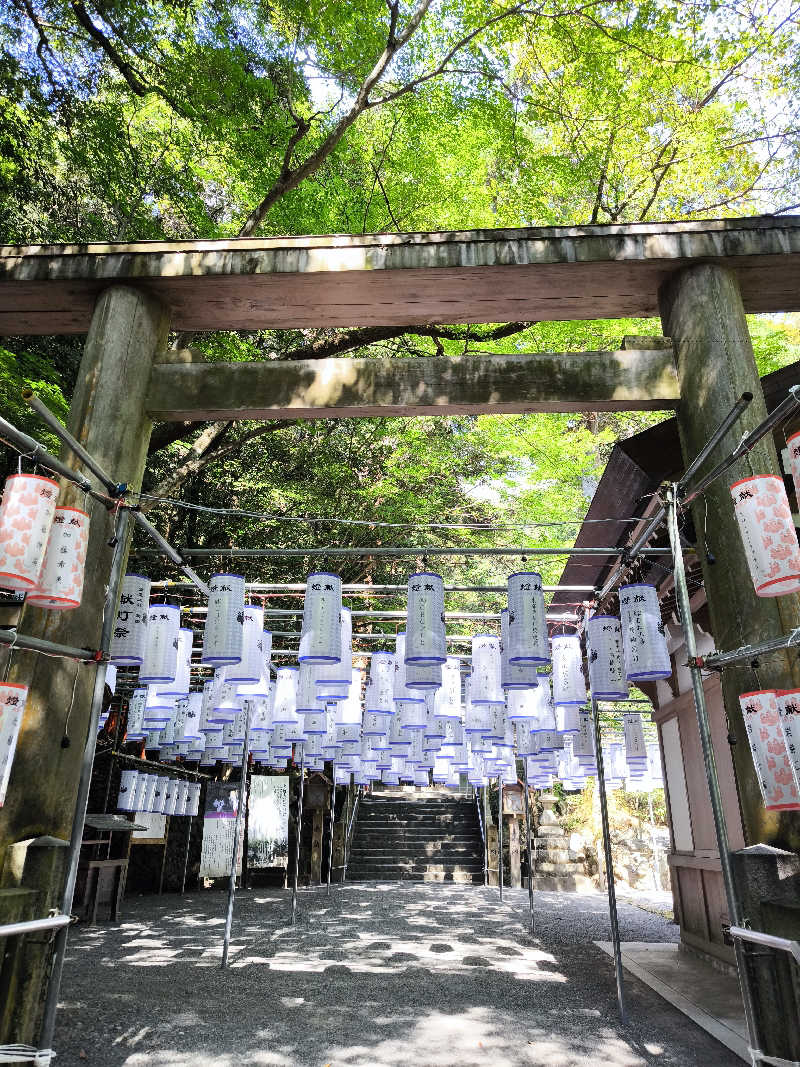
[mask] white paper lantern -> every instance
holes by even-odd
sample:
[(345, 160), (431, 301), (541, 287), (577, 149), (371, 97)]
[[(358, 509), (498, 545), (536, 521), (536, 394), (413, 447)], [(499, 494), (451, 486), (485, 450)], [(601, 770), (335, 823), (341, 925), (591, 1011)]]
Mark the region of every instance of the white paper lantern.
[(642, 715), (636, 712), (625, 712), (622, 717), (623, 721), (624, 747), (625, 758), (630, 768), (631, 764), (639, 763), (643, 764), (646, 771), (647, 759), (647, 751), (645, 742)]
[(427, 725), (427, 709), (424, 698), (422, 702), (408, 702), (404, 701), (397, 704), (397, 713), (400, 718), (402, 729), (414, 732), (424, 730)]
[(180, 621), (180, 610), (177, 606), (164, 603), (150, 605), (148, 613), (146, 646), (138, 680), (143, 684), (157, 684), (164, 685), (175, 680), (177, 671)]
[(506, 718), (511, 722), (528, 723), (526, 729), (530, 730), (530, 724), (536, 723), (538, 715), (538, 702), (534, 688), (529, 689), (509, 689), (506, 693)]
[(286, 725), (297, 725), (298, 717), (296, 709), (299, 672), (298, 668), (282, 667), (276, 671), (275, 688), (275, 700), (273, 712), (273, 726)]
[(171, 719), (175, 710), (175, 697), (160, 693), (155, 685), (148, 685), (143, 720), (143, 725), (147, 730), (162, 729)]
[(27, 604), (51, 610), (67, 610), (79, 607), (81, 603), (89, 532), (89, 517), (87, 512), (74, 507), (58, 506), (55, 511), (49, 533), (44, 560), (37, 586), (27, 597)]
[(133, 799), (133, 806), (132, 810), (135, 812), (141, 812), (145, 811), (144, 803), (148, 785), (147, 778), (148, 776), (143, 773), (138, 773), (135, 783)]
[(556, 724), (556, 729), (559, 734), (569, 734), (577, 732), (579, 728), (579, 713), (578, 706), (574, 704), (562, 705), (556, 704), (555, 708)]
[(796, 785), (800, 791), (800, 689), (792, 690), (777, 690), (776, 695), (781, 725), (788, 756), (793, 769)]
[(0, 505), (0, 588), (28, 592), (36, 589), (42, 571), (47, 543), (56, 508), (59, 490), (58, 483), (49, 478), (28, 474), (10, 475), (6, 480)]
[(117, 801), (117, 810), (134, 812), (136, 809), (135, 805), (137, 792), (138, 772), (135, 770), (122, 770), (120, 780), (120, 784)]
[(143, 660), (146, 644), (150, 589), (150, 580), (142, 576), (134, 574), (126, 574), (122, 581), (120, 598), (110, 645), (110, 662), (119, 665), (140, 666)]
[(176, 704), (175, 733), (174, 732), (175, 741), (192, 742), (203, 740), (203, 735), (200, 730), (200, 724), (202, 709), (202, 694), (198, 692), (190, 692), (187, 697), (179, 698)]
[(410, 665), (427, 666), (445, 663), (446, 653), (443, 580), (440, 575), (428, 572), (420, 572), (410, 576), (408, 580), (408, 594), (405, 648), (405, 664)]
[(627, 679), (632, 682), (647, 681), (670, 678), (672, 671), (665, 628), (662, 622), (656, 587), (648, 584), (633, 584), (621, 586), (619, 594), (625, 670)]
[(186, 809), (186, 815), (194, 817), (198, 815), (202, 783), (196, 782), (190, 782), (189, 785)]
[(517, 572), (508, 577), (508, 629), (509, 661), (511, 665), (522, 663), (545, 664), (550, 662), (550, 652), (541, 575), (536, 572)]
[(394, 676), (394, 658), (392, 654), (387, 652), (376, 652), (370, 656), (370, 672), (365, 697), (365, 711), (385, 716), (394, 714), (393, 688)]
[(503, 608), (500, 613), (501, 629), (501, 686), (504, 690), (517, 689), (529, 689), (536, 685), (536, 663), (519, 663), (511, 664), (509, 647), (509, 608)]
[(770, 689), (742, 694), (739, 698), (750, 748), (765, 808), (769, 810), (800, 810), (800, 796), (793, 762), (787, 749), (776, 692)]
[(164, 685), (157, 685), (158, 691), (165, 695), (172, 695), (178, 697), (188, 696), (190, 689), (191, 661), (194, 635), (192, 630), (185, 628), (181, 628), (178, 633), (178, 645), (176, 665), (176, 674), (174, 680)]
[[(334, 714), (334, 723), (337, 728), (337, 737), (340, 736), (338, 728), (343, 727), (351, 731), (353, 727), (360, 727), (362, 717), (361, 698), (362, 675), (360, 669), (351, 667), (351, 683), (345, 700), (337, 702)], [(352, 738), (352, 731), (350, 734), (342, 735), (342, 739)]]
[(134, 691), (128, 703), (127, 726), (126, 736), (127, 740), (143, 740), (146, 736), (144, 718), (147, 699), (147, 688), (139, 688)]
[(340, 576), (329, 572), (311, 572), (307, 580), (298, 662), (303, 663), (327, 664), (340, 662), (342, 653), (341, 624), (342, 601)]
[[(220, 685), (214, 687), (214, 706), (208, 717), (208, 722), (225, 725), (232, 722), (241, 711), (243, 706), (243, 698), (239, 695), (237, 684), (230, 682), (224, 677)], [(224, 669), (219, 672), (224, 674)]]
[(243, 610), (241, 661), (230, 665), (226, 671), (226, 680), (242, 685), (254, 685), (261, 681), (264, 671), (264, 608), (248, 604)]
[(190, 782), (183, 780), (177, 784), (177, 796), (175, 804), (174, 813), (177, 816), (184, 816), (186, 813), (186, 807), (189, 795)]
[(245, 581), (241, 575), (221, 573), (212, 576), (209, 582), (209, 596), (201, 658), (201, 663), (216, 667), (238, 664), (241, 659), (243, 648)]
[(265, 697), (248, 698), (251, 709), (251, 730), (254, 746), (258, 746), (273, 730), (274, 683), (270, 683), (269, 694)]
[(472, 637), (472, 658), (471, 699), (473, 704), (494, 704), (502, 706), (504, 702), (504, 695), (500, 683), (501, 656), (500, 651), (500, 638), (490, 634), (481, 634)]
[(146, 812), (151, 812), (153, 809), (153, 799), (157, 784), (158, 778), (157, 774), (142, 774), (141, 776), (145, 782), (145, 786), (141, 795), (139, 811)]
[(620, 620), (614, 616), (597, 615), (589, 619), (586, 627), (587, 657), (591, 690), (595, 699), (619, 700), (628, 699), (629, 689), (624, 672), (622, 632)]
[(352, 614), (349, 608), (342, 607), (340, 615), (340, 659), (338, 663), (323, 664), (318, 666), (317, 685), (319, 699), (325, 701), (346, 699), (349, 688), (352, 668)]
[(577, 634), (563, 634), (554, 636), (551, 641), (552, 655), (552, 677), (553, 699), (556, 704), (572, 704), (583, 705), (586, 701), (586, 687), (583, 672), (580, 638)]
[(28, 687), (20, 683), (0, 683), (0, 808), (4, 802), (16, 749), (17, 741), (27, 699)]
[(800, 549), (784, 484), (781, 478), (774, 476), (755, 476), (738, 481), (731, 486), (734, 508), (748, 565), (756, 594), (761, 597), (774, 597), (800, 591)]
[(463, 709), (461, 699), (461, 676), (460, 661), (457, 657), (449, 656), (442, 668), (442, 684), (440, 688), (434, 691), (434, 707), (436, 716), (448, 717), (460, 722), (463, 716)]
[(408, 700), (419, 696), (424, 700), (426, 692), (437, 689), (442, 685), (442, 664), (438, 663), (430, 664), (406, 663), (406, 692)]
[(572, 750), (579, 763), (587, 769), (587, 773), (593, 773), (587, 768), (594, 768), (596, 759), (595, 737), (590, 712), (582, 710), (579, 713), (579, 730), (572, 737)]
[(296, 711), (301, 716), (317, 714), (323, 709), (319, 697), (317, 687), (317, 664), (305, 662), (300, 665), (298, 673), (298, 681), (296, 695)]

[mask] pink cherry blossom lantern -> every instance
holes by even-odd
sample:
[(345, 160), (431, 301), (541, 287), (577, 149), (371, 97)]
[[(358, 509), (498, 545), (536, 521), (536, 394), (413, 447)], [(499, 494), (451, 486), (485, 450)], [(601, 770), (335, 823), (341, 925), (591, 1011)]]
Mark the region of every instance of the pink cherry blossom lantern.
[(764, 475), (742, 479), (731, 486), (734, 507), (751, 576), (758, 597), (775, 597), (800, 591), (800, 549), (788, 499), (782, 479), (776, 476)]

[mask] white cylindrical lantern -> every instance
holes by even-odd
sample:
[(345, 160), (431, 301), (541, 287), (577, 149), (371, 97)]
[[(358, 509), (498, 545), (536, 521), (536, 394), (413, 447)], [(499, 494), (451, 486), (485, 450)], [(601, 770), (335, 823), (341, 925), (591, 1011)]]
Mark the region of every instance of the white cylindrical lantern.
[(143, 812), (151, 812), (153, 809), (153, 799), (158, 780), (158, 776), (154, 774), (143, 774), (142, 776), (145, 780), (145, 787), (141, 799), (141, 807), (138, 809)]
[(429, 664), (407, 663), (406, 668), (406, 699), (413, 699), (417, 697), (425, 698), (425, 692), (440, 688), (442, 679), (442, 667), (441, 663)]
[(551, 642), (552, 652), (552, 676), (553, 698), (556, 705), (563, 704), (583, 705), (586, 701), (586, 687), (583, 671), (580, 639), (577, 634), (561, 634), (553, 637)]
[(647, 751), (644, 734), (642, 715), (636, 712), (625, 712), (623, 716), (624, 754), (630, 774), (634, 777), (638, 772), (645, 773), (647, 769)]
[(767, 475), (745, 478), (731, 485), (735, 513), (739, 526), (746, 558), (756, 593), (759, 597), (774, 597), (800, 591), (800, 549), (784, 484), (780, 477)]
[(241, 660), (235, 664), (231, 664), (226, 671), (226, 680), (242, 685), (254, 685), (261, 680), (264, 670), (264, 608), (252, 605), (248, 605), (243, 608), (242, 647)]
[(142, 725), (148, 730), (161, 729), (170, 721), (174, 713), (176, 697), (162, 695), (154, 685), (148, 685)]
[(243, 647), (245, 580), (241, 575), (221, 573), (212, 576), (209, 582), (209, 595), (201, 658), (201, 663), (216, 667), (238, 664), (241, 659)]
[(509, 664), (522, 663), (545, 664), (550, 662), (550, 653), (541, 575), (536, 572), (517, 572), (508, 577), (508, 624)]
[(629, 688), (624, 672), (622, 632), (620, 620), (614, 616), (596, 615), (589, 619), (586, 626), (587, 656), (590, 685), (594, 699), (621, 700), (628, 698)]
[(787, 749), (776, 692), (770, 689), (742, 694), (739, 699), (743, 714), (746, 732), (764, 803), (766, 810), (800, 810), (800, 797), (793, 764)]
[(506, 694), (506, 718), (511, 722), (527, 723), (527, 729), (530, 730), (532, 724), (538, 720), (538, 703), (535, 688), (530, 689), (509, 689)]
[(448, 717), (460, 722), (463, 716), (463, 709), (461, 699), (461, 680), (460, 661), (457, 657), (449, 656), (442, 669), (442, 686), (435, 691), (434, 706), (436, 716)]
[(8, 785), (18, 737), (28, 693), (28, 686), (8, 682), (0, 684), (0, 808), (3, 805)]
[(416, 701), (403, 701), (397, 704), (398, 711), (397, 712), (400, 718), (402, 728), (412, 732), (424, 730), (427, 725), (427, 708), (424, 699), (420, 702)]
[(84, 574), (89, 532), (89, 517), (87, 512), (74, 507), (60, 506), (56, 508), (49, 534), (44, 560), (37, 586), (27, 597), (27, 604), (51, 610), (68, 610), (80, 607), (84, 581)]
[(394, 671), (394, 658), (392, 654), (387, 652), (376, 652), (370, 656), (370, 670), (365, 699), (365, 708), (367, 712), (383, 715), (394, 715), (393, 693)]
[(776, 695), (782, 730), (787, 752), (794, 772), (796, 785), (800, 791), (800, 689), (792, 690), (778, 690)]
[(36, 589), (42, 571), (47, 543), (56, 508), (59, 490), (58, 483), (52, 479), (30, 474), (10, 475), (6, 480), (0, 505), (0, 588), (26, 592)]
[(286, 725), (296, 725), (298, 720), (296, 708), (299, 672), (298, 668), (282, 667), (276, 671), (275, 688), (275, 700), (273, 712), (273, 726)]
[(134, 812), (136, 810), (135, 806), (137, 791), (138, 772), (135, 770), (122, 770), (120, 780), (117, 805), (118, 810)]
[(159, 684), (164, 685), (175, 680), (177, 671), (180, 621), (180, 608), (174, 605), (162, 603), (150, 605), (148, 612), (147, 633), (144, 657), (139, 674), (139, 681), (143, 684)]
[(147, 688), (135, 689), (128, 703), (126, 740), (143, 740), (146, 736), (144, 718), (147, 699)]
[(489, 634), (480, 634), (472, 637), (472, 658), (471, 699), (473, 704), (504, 705), (504, 696), (500, 681), (501, 658), (500, 647), (500, 640), (497, 636)]
[(190, 782), (189, 786), (186, 809), (186, 814), (193, 817), (198, 815), (202, 783)]
[(321, 701), (346, 699), (350, 684), (352, 665), (352, 611), (348, 608), (342, 607), (340, 615), (340, 659), (338, 663), (333, 663), (320, 665), (317, 680), (318, 696)]
[(133, 811), (138, 812), (146, 812), (145, 803), (148, 785), (148, 775), (142, 773), (138, 773), (135, 786), (133, 805)]
[(316, 683), (317, 679), (317, 664), (305, 662), (300, 665), (298, 672), (298, 681), (296, 695), (296, 712), (301, 716), (318, 714), (325, 707), (320, 701)]
[(191, 661), (194, 635), (192, 630), (187, 628), (181, 628), (178, 633), (177, 669), (174, 680), (164, 685), (158, 685), (159, 692), (165, 695), (173, 695), (177, 697), (187, 697), (190, 691)]
[(328, 572), (314, 572), (308, 575), (306, 590), (298, 663), (327, 664), (340, 662), (342, 650), (341, 629), (341, 613), (342, 609), (341, 580), (338, 575)]
[(569, 734), (576, 733), (579, 729), (579, 713), (578, 706), (574, 704), (564, 705), (560, 705), (556, 704), (555, 708), (556, 724), (556, 729), (559, 734)]
[[(203, 740), (203, 735), (200, 730), (200, 724), (203, 698), (201, 692), (190, 692), (187, 697), (180, 699), (176, 708), (176, 728), (175, 739), (178, 740), (177, 721), (178, 710), (182, 714), (183, 720), (181, 730), (181, 740), (185, 742), (193, 742)], [(181, 707), (181, 700), (185, 700), (185, 706)]]
[(517, 689), (529, 689), (536, 685), (536, 663), (519, 663), (511, 664), (510, 660), (509, 629), (509, 608), (503, 608), (500, 613), (501, 629), (501, 686), (504, 690)]
[(672, 670), (664, 625), (662, 621), (657, 591), (654, 585), (638, 583), (622, 586), (619, 593), (624, 661), (627, 680), (632, 682), (647, 681), (670, 678)]
[(207, 718), (209, 723), (225, 724), (233, 722), (237, 714), (242, 710), (243, 698), (239, 694), (236, 684), (224, 680), (218, 688), (215, 687), (215, 696), (213, 709)]
[(443, 580), (440, 575), (427, 572), (413, 574), (408, 580), (407, 623), (405, 645), (405, 663), (426, 666), (445, 663), (446, 657)]
[(136, 574), (126, 574), (122, 582), (120, 599), (112, 635), (109, 658), (111, 663), (119, 665), (140, 666), (144, 657), (146, 641), (151, 580)]

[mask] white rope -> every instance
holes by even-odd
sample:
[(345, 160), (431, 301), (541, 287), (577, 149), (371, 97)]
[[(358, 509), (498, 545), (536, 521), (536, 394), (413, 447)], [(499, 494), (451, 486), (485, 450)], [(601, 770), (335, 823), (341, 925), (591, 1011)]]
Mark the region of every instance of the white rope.
[(33, 1046), (22, 1044), (10, 1044), (8, 1045), (0, 1045), (0, 1064), (21, 1063), (32, 1063), (44, 1067), (49, 1067), (56, 1054), (52, 1049), (42, 1050), (37, 1049)]

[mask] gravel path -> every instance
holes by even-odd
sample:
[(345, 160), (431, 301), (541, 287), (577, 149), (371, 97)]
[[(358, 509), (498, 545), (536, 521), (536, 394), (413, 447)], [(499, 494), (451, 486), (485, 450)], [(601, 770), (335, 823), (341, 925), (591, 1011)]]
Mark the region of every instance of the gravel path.
[[(640, 982), (627, 976), (631, 1022), (626, 1030), (617, 1021), (612, 961), (591, 942), (609, 938), (605, 896), (536, 893), (537, 937), (528, 934), (527, 891), (509, 890), (501, 906), (496, 890), (467, 886), (364, 883), (334, 889), (329, 900), (323, 888), (300, 893), (298, 925), (288, 926), (289, 894), (278, 890), (238, 893), (230, 971), (219, 971), (226, 896), (219, 893), (126, 900), (124, 923), (74, 931), (70, 939), (55, 1045), (60, 1067), (94, 1064), (109, 1067), (232, 1067), (236, 1065), (334, 1067), (474, 1067), (606, 1065), (637, 1067), (644, 1064), (731, 1067), (741, 1062)], [(676, 941), (678, 927), (627, 902), (620, 904), (622, 938), (629, 941)]]

